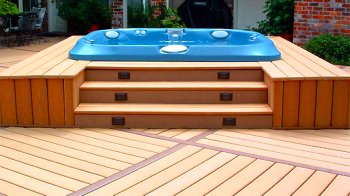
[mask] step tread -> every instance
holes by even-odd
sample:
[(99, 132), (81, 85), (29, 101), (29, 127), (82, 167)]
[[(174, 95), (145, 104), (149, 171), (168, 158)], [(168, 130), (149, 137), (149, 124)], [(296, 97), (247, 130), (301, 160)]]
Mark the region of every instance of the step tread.
[(197, 114), (204, 115), (231, 115), (235, 114), (240, 115), (267, 115), (272, 114), (272, 111), (268, 104), (121, 104), (91, 103), (82, 103), (75, 109), (75, 114), (106, 114), (104, 115), (113, 114), (170, 114), (193, 115)]
[(267, 85), (263, 82), (236, 82), (224, 81), (226, 82), (210, 81), (200, 82), (194, 81), (166, 82), (161, 81), (143, 82), (131, 82), (101, 81), (85, 81), (80, 88), (80, 90), (88, 91), (91, 90), (116, 90), (120, 89), (127, 90), (145, 90), (143, 89), (152, 90), (267, 90)]
[(179, 70), (200, 69), (261, 69), (262, 66), (256, 62), (117, 62), (103, 61), (94, 61), (87, 64), (87, 69), (126, 69), (130, 70), (134, 69), (139, 70), (174, 70), (181, 69)]

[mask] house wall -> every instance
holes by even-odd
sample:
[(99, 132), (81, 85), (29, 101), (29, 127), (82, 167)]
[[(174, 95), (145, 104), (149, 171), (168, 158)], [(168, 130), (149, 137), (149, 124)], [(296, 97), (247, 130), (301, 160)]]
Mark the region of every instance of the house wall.
[(323, 33), (330, 33), (336, 35), (340, 34), (350, 36), (350, 4), (349, 0), (295, 0), (294, 27), (294, 38), (293, 42), (299, 45), (303, 45), (306, 41), (313, 37)]

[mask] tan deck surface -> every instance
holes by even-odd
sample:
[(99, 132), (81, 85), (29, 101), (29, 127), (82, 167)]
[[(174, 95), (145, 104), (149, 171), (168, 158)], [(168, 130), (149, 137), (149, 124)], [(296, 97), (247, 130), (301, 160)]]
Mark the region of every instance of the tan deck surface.
[(157, 129), (134, 130), (90, 129), (13, 128), (0, 128), (0, 194), (11, 195), (81, 195), (89, 193), (88, 195), (141, 195), (145, 194), (154, 195), (204, 195), (230, 195), (234, 194), (243, 195), (291, 195), (348, 195), (350, 191), (350, 130), (305, 130), (301, 131), (253, 130), (215, 130)]
[(27, 78), (73, 78), (86, 68), (92, 69), (97, 68), (112, 68), (114, 67), (132, 69), (193, 69), (197, 67), (210, 69), (223, 68), (238, 69), (243, 67), (246, 69), (254, 69), (261, 68), (274, 80), (293, 80), (332, 79), (350, 79), (350, 74), (325, 61), (297, 46), (279, 37), (270, 37), (282, 54), (282, 59), (277, 61), (269, 62), (214, 62), (194, 62), (190, 64), (183, 62), (172, 63), (162, 62), (104, 62), (76, 61), (68, 59), (68, 52), (74, 45), (81, 36), (72, 36), (55, 45), (40, 52), (22, 61), (12, 66), (7, 70), (0, 72), (0, 78), (10, 78), (14, 79)]

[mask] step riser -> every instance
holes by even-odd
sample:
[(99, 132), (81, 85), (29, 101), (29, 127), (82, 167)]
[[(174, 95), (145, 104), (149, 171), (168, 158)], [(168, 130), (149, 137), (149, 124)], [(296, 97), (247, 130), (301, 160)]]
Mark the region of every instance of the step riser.
[(218, 76), (218, 72), (230, 72), (230, 79), (220, 80), (219, 81), (263, 81), (263, 71), (259, 69), (252, 69), (250, 70), (184, 70), (168, 71), (164, 70), (156, 71), (150, 71), (128, 70), (86, 70), (86, 74), (85, 77), (86, 81), (119, 81), (118, 76), (119, 72), (130, 72), (130, 80), (124, 80), (127, 81), (218, 81)]
[[(80, 91), (80, 102), (83, 103), (158, 103), (181, 104), (221, 104), (225, 103), (232, 104), (259, 103), (267, 103), (267, 91)], [(127, 93), (127, 101), (115, 101), (115, 93)], [(220, 98), (221, 93), (232, 93), (232, 101), (221, 101)]]
[[(211, 128), (215, 129), (224, 128), (247, 128), (251, 129), (255, 128), (264, 129), (268, 129), (272, 128), (272, 115), (242, 116), (209, 116), (167, 115), (119, 115), (76, 115), (75, 118), (76, 125), (79, 127), (90, 127), (113, 128)], [(125, 117), (125, 125), (112, 125), (112, 117)], [(223, 126), (223, 118), (236, 118), (236, 126)]]

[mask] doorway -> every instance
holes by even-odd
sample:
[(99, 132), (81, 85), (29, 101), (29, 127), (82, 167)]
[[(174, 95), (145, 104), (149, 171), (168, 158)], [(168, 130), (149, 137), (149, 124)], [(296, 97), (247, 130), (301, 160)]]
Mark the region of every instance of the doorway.
[(49, 28), (49, 32), (67, 32), (67, 24), (65, 20), (58, 16), (58, 9), (60, 6), (62, 2), (61, 0), (48, 0), (48, 8)]

